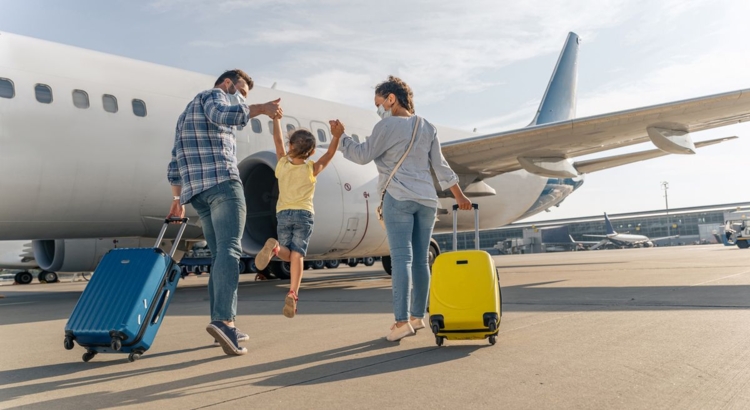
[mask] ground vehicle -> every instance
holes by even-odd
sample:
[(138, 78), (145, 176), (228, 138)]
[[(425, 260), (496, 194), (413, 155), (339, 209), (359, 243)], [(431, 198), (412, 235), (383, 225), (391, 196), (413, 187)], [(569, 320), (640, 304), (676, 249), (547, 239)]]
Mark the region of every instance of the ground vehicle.
[(746, 249), (750, 247), (750, 225), (747, 220), (750, 216), (750, 211), (736, 211), (728, 214), (725, 222), (724, 231), (724, 236), (721, 238), (725, 245), (730, 246), (735, 245), (741, 249)]

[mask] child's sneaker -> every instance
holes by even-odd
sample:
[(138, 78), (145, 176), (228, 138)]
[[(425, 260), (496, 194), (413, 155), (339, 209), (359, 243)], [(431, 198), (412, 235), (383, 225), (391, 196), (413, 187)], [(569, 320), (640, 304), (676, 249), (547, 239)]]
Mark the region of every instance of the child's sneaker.
[(283, 315), (288, 318), (293, 318), (297, 311), (297, 305), (298, 297), (294, 291), (290, 290), (285, 299), (285, 305), (283, 309)]
[(258, 271), (264, 270), (268, 265), (273, 257), (278, 253), (278, 249), (279, 245), (277, 239), (269, 238), (266, 242), (264, 246), (256, 256), (255, 260), (255, 264)]

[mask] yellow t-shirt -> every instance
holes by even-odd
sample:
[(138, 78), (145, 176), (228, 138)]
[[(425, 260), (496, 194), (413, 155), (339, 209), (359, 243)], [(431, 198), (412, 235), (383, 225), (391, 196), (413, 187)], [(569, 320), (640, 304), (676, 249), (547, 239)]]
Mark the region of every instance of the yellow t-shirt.
[(299, 165), (295, 165), (290, 161), (289, 157), (284, 157), (279, 160), (276, 167), (275, 174), (279, 184), (279, 197), (277, 203), (277, 212), (284, 210), (306, 210), (314, 213), (313, 208), (313, 199), (316, 181), (313, 171), (314, 162), (311, 160)]

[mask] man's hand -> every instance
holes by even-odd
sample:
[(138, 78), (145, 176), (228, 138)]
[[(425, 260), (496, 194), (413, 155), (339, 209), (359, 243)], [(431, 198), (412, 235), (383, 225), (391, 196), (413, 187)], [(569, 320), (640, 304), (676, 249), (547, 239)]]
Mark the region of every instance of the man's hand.
[(283, 115), (283, 111), (280, 105), (280, 97), (279, 99), (272, 101), (266, 103), (262, 105), (262, 112), (271, 118), (281, 118)]
[(341, 123), (338, 119), (336, 120), (330, 120), (329, 123), (331, 130), (332, 136), (335, 138), (340, 138), (343, 134), (345, 131), (345, 127), (343, 123)]
[(185, 209), (184, 205), (180, 204), (180, 200), (173, 200), (171, 205), (169, 214), (167, 215), (167, 219), (174, 217), (179, 218), (184, 218), (185, 214)]

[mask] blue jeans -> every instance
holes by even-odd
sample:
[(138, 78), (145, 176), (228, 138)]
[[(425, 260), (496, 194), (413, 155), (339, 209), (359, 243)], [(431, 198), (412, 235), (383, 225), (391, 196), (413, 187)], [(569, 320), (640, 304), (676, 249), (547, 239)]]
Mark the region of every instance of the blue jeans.
[(436, 208), (425, 206), (413, 201), (398, 201), (387, 192), (384, 199), (383, 212), (389, 245), (392, 264), (392, 285), (394, 314), (396, 322), (403, 322), (408, 320), (410, 315), (416, 318), (423, 318), (425, 314), (430, 281), (429, 260), (429, 245), (436, 217)]
[(246, 219), (246, 207), (243, 186), (239, 181), (229, 180), (214, 186), (194, 196), (190, 202), (199, 215), (205, 237), (212, 255), (212, 266), (208, 286), (211, 321), (235, 321), (237, 307), (237, 292), (239, 276), (239, 260), (242, 254), (241, 241)]
[(283, 210), (277, 213), (277, 232), (279, 244), (294, 252), (300, 253), (305, 258), (311, 234), (313, 230), (314, 220), (313, 215), (310, 211), (304, 210)]

